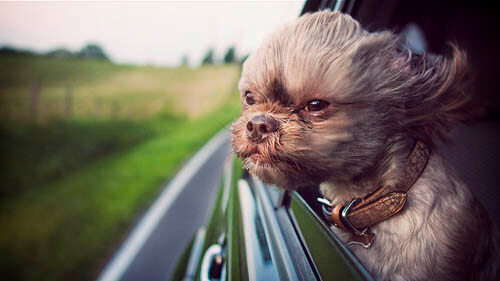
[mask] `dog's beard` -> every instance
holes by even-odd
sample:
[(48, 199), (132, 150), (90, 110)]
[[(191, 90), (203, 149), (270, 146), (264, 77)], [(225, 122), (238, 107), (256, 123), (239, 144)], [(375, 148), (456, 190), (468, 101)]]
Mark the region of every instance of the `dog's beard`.
[(244, 167), (252, 174), (256, 176), (264, 182), (274, 184), (284, 188), (293, 189), (305, 186), (316, 185), (326, 180), (329, 175), (329, 170), (333, 167), (337, 166), (336, 163), (324, 155), (321, 157), (320, 151), (326, 149), (314, 149), (310, 144), (315, 135), (310, 133), (305, 133), (304, 127), (299, 123), (289, 119), (284, 120), (280, 119), (280, 130), (268, 136), (259, 143), (255, 143), (248, 138), (245, 125), (247, 120), (245, 113), (240, 119), (235, 122), (232, 127), (232, 144), (234, 152), (243, 160)]

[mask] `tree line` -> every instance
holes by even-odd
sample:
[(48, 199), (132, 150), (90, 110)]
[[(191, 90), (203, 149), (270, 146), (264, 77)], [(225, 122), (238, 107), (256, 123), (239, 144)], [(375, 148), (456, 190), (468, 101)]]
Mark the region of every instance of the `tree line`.
[[(51, 57), (61, 59), (69, 59), (73, 58), (93, 60), (111, 61), (109, 57), (103, 49), (103, 48), (94, 43), (85, 45), (80, 51), (73, 52), (65, 48), (58, 48), (44, 53), (32, 51), (32, 50), (16, 48), (11, 46), (0, 46), (0, 55), (17, 56), (40, 56)], [(248, 56), (247, 54), (241, 57), (237, 57), (235, 46), (229, 46), (221, 60), (216, 58), (215, 53), (213, 48), (209, 48), (206, 52), (201, 61), (201, 65), (228, 64), (236, 63), (241, 65)], [(189, 57), (185, 54), (181, 59), (181, 65), (185, 66), (189, 64)]]
[[(235, 46), (229, 46), (221, 60), (218, 60), (215, 55), (215, 52), (213, 48), (209, 48), (206, 52), (201, 61), (201, 65), (205, 65), (224, 64), (230, 64), (234, 63), (238, 64), (242, 64), (249, 55), (245, 55), (239, 58), (236, 54), (236, 50)], [(189, 59), (187, 55), (184, 55), (181, 59), (181, 65), (189, 65)]]
[(96, 60), (110, 61), (110, 59), (103, 49), (103, 48), (98, 45), (94, 43), (85, 45), (80, 51), (73, 52), (64, 48), (58, 48), (44, 53), (32, 51), (32, 50), (16, 48), (11, 46), (4, 46), (0, 47), (0, 55), (19, 56), (41, 56), (58, 58), (62, 59), (73, 58)]

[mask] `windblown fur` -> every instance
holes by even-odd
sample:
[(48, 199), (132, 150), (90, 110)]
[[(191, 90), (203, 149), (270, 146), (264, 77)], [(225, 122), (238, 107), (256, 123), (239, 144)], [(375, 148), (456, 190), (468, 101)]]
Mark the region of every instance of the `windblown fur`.
[[(381, 185), (392, 186), (402, 181), (402, 166), (416, 139), (420, 139), (432, 148), (437, 138), (446, 139), (446, 133), (455, 122), (468, 120), (473, 108), (466, 92), (467, 71), (465, 54), (453, 45), (449, 57), (413, 54), (405, 45), (402, 38), (389, 31), (372, 33), (363, 30), (357, 22), (349, 16), (327, 11), (302, 16), (297, 22), (286, 26), (271, 35), (245, 63), (239, 86), (244, 110), (241, 117), (232, 125), (232, 148), (243, 160), (246, 168), (265, 182), (292, 189), (320, 184), (322, 192), (334, 203), (347, 202), (355, 197), (363, 197)], [(351, 247), (355, 254), (373, 275), (379, 280), (499, 280), (498, 247), (492, 238), (493, 228), (486, 213), (465, 185), (450, 169), (438, 153), (433, 152), (426, 169), (409, 192), (407, 205), (400, 214), (373, 227), (376, 239), (372, 248)], [(252, 141), (249, 137), (250, 123), (257, 114), (277, 121), (277, 131), (263, 129), (260, 141)], [(326, 101), (328, 105), (317, 111), (306, 110), (307, 105), (314, 100)], [(348, 238), (343, 232), (333, 229), (346, 243)]]

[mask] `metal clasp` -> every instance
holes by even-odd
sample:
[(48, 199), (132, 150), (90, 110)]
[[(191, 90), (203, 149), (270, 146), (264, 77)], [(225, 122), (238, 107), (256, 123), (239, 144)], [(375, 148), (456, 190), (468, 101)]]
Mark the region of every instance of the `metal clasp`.
[[(362, 199), (358, 198), (355, 198), (344, 208), (343, 209), (340, 215), (340, 218), (345, 227), (349, 229), (353, 234), (360, 237), (364, 237), (368, 234), (369, 230), (369, 228), (368, 227), (361, 231), (354, 226), (349, 220), (347, 217), (348, 213), (349, 214), (351, 207)], [(366, 249), (370, 247), (375, 236), (373, 234), (369, 234), (370, 238), (369, 237), (366, 244), (360, 241), (355, 241), (351, 235), (351, 239), (352, 240), (347, 243), (348, 246), (354, 245), (358, 245), (362, 246)]]
[[(370, 233), (369, 227), (362, 230), (362, 231), (358, 229), (351, 223), (347, 217), (352, 208), (355, 204), (361, 200), (360, 198), (355, 198), (351, 200), (347, 206), (341, 208), (340, 218), (345, 227), (352, 233), (350, 234), (360, 237), (367, 237), (369, 242), (365, 243), (359, 241), (353, 240), (351, 235), (351, 241), (347, 242), (347, 246), (355, 245), (359, 245), (365, 248), (369, 248), (371, 245), (374, 238), (374, 234)], [(334, 208), (332, 204), (328, 199), (324, 198), (317, 198), (317, 201), (322, 204), (322, 211), (326, 218), (336, 226), (339, 227), (335, 223), (332, 218), (332, 212)]]
[(330, 221), (332, 221), (331, 217), (333, 208), (333, 206), (329, 200), (323, 197), (319, 197), (318, 199), (317, 197), (317, 201), (322, 204), (322, 211), (324, 216)]
[(347, 217), (348, 213), (349, 214), (351, 207), (362, 199), (358, 198), (354, 198), (347, 206), (343, 208), (341, 214), (340, 214), (342, 222), (351, 232), (358, 236), (362, 236), (366, 234), (368, 230), (368, 228), (363, 229), (365, 230), (360, 230), (355, 227), (349, 220)]

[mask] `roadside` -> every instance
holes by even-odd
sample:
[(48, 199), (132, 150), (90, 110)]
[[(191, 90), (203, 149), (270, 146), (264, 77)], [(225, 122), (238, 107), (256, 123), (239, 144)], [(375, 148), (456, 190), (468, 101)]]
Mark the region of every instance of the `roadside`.
[[(1, 189), (10, 195), (0, 197), (0, 249), (3, 254), (0, 258), (0, 274), (7, 280), (89, 280), (95, 278), (103, 258), (130, 227), (136, 215), (149, 206), (162, 189), (162, 185), (172, 177), (184, 161), (213, 135), (238, 115), (240, 108), (234, 86), (238, 70), (237, 66), (203, 68), (204, 77), (210, 74), (228, 77), (227, 69), (231, 69), (231, 81), (217, 87), (203, 89), (204, 97), (195, 105), (201, 110), (200, 104), (216, 100), (201, 114), (192, 116), (175, 111), (177, 103), (161, 101), (162, 107), (151, 113), (156, 97), (161, 93), (176, 96), (168, 87), (160, 93), (148, 95), (137, 92), (137, 96), (146, 99), (140, 102), (121, 96), (122, 85), (114, 80), (107, 89), (115, 99), (123, 101), (124, 107), (136, 108), (136, 114), (129, 116), (124, 109), (122, 117), (116, 118), (112, 115), (100, 115), (104, 110), (75, 111), (76, 116), (66, 118), (63, 114), (54, 121), (51, 116), (57, 116), (65, 106), (52, 106), (53, 112), (38, 116), (42, 119), (30, 125), (29, 117), (4, 123), (7, 129), (2, 131), (2, 151), (10, 151), (10, 156), (2, 159), (6, 174), (17, 174), (8, 186), (4, 180)], [(19, 86), (2, 89), (2, 108), (8, 108), (15, 118), (15, 108), (26, 108), (29, 100), (16, 95)], [(177, 82), (188, 81), (196, 85), (196, 80), (190, 80), (197, 70), (180, 69)], [(64, 95), (59, 96), (57, 91), (45, 95), (46, 100), (39, 104), (58, 105), (57, 100), (64, 100)], [(145, 71), (157, 71), (159, 81), (175, 69), (147, 69)], [(11, 135), (7, 130), (19, 130), (26, 130), (15, 138), (3, 138)], [(64, 85), (64, 81), (56, 81), (53, 74), (50, 82), (55, 90), (57, 85)], [(124, 72), (143, 71), (141, 67), (126, 66)], [(95, 83), (105, 83), (90, 77), (81, 87)], [(80, 153), (83, 145), (87, 140), (89, 149), (84, 153)], [(113, 102), (96, 104), (102, 109), (104, 105), (113, 107)], [(85, 62), (81, 65), (71, 62), (74, 68), (89, 66)], [(25, 161), (17, 161), (21, 153), (26, 153)], [(111, 73), (120, 66), (106, 66)], [(96, 90), (95, 95), (107, 93), (104, 86), (102, 92)], [(29, 166), (23, 165), (29, 160), (37, 160)], [(58, 133), (63, 138), (49, 137)], [(44, 71), (52, 70), (38, 65)], [(85, 94), (80, 95), (83, 103)], [(46, 137), (45, 144), (40, 141)], [(189, 91), (180, 94), (189, 95)], [(27, 140), (23, 144), (19, 139)]]
[(214, 201), (217, 188), (220, 183), (224, 163), (230, 155), (229, 131), (224, 129), (215, 136), (191, 158), (168, 184), (149, 209), (135, 225), (133, 230), (110, 261), (99, 277), (98, 281), (137, 280), (164, 280), (171, 275), (180, 255), (195, 232), (206, 220)]

